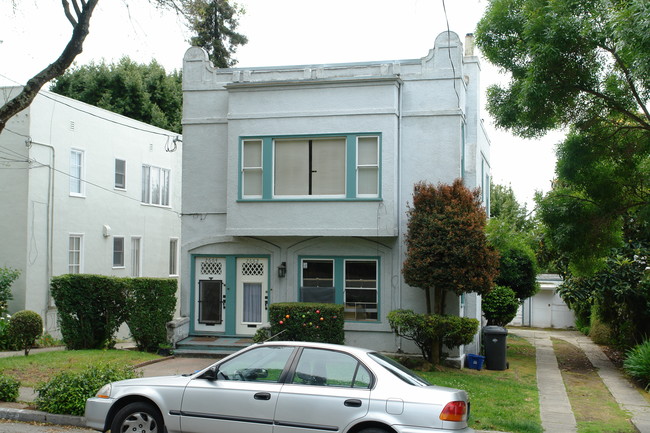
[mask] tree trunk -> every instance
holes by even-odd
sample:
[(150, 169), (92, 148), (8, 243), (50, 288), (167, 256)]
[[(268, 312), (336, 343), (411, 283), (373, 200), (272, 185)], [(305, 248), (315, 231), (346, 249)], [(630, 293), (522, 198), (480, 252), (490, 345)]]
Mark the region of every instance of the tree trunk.
[[(88, 0), (78, 15), (78, 21), (73, 26), (73, 32), (70, 40), (57, 60), (38, 73), (27, 82), (20, 93), (0, 108), (0, 133), (3, 130), (10, 118), (26, 108), (30, 105), (42, 87), (51, 80), (63, 74), (67, 68), (71, 65), (74, 60), (82, 51), (83, 43), (89, 32), (89, 22), (93, 11), (99, 0)], [(69, 19), (71, 19), (64, 0), (64, 8)]]
[[(444, 314), (445, 294), (445, 290), (441, 288), (437, 287), (434, 290), (434, 299), (433, 314), (440, 315)], [(436, 365), (440, 364), (441, 351), (442, 347), (442, 343), (439, 338), (435, 338), (432, 343), (431, 352), (430, 358), (432, 363)], [(429, 308), (429, 315), (430, 313), (430, 304), (428, 304)]]

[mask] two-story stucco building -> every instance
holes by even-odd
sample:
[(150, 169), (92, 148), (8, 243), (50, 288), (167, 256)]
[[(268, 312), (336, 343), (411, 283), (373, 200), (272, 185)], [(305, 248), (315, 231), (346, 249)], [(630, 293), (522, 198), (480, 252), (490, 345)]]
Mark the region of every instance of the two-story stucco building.
[[(267, 321), (268, 304), (287, 301), (323, 301), (344, 304), (346, 343), (384, 350), (396, 350), (404, 343), (393, 335), (385, 316), (392, 310), (403, 307), (425, 312), (423, 290), (406, 286), (401, 275), (408, 208), (416, 181), (451, 183), (455, 178), (463, 178), (467, 186), (483, 188), (486, 206), (490, 173), (489, 144), (479, 116), (479, 62), (473, 51), (471, 35), (467, 54), (455, 32), (444, 32), (438, 36), (433, 49), (421, 59), (323, 65), (220, 69), (213, 68), (202, 48), (189, 48), (183, 65), (184, 127), (181, 314), (189, 318), (189, 335), (250, 336)], [(448, 297), (448, 312), (480, 318), (480, 301), (476, 296)]]
[[(26, 309), (42, 314), (47, 332), (58, 335), (56, 312), (49, 290), (50, 277), (68, 273), (87, 273), (120, 276), (166, 277), (179, 275), (180, 227), (180, 207), (182, 155), (177, 134), (47, 91), (41, 91), (29, 107), (12, 118), (0, 135), (0, 239), (0, 266), (18, 269), (22, 274), (12, 287), (14, 299), (9, 304), (10, 312)], [(3, 102), (19, 94), (18, 87), (0, 88)]]

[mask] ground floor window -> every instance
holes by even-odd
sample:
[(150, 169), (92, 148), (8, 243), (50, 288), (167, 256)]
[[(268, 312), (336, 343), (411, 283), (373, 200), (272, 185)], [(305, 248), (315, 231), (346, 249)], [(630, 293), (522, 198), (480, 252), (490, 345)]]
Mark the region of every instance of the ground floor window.
[(343, 303), (345, 308), (345, 319), (353, 321), (378, 321), (378, 275), (379, 261), (375, 258), (340, 258), (300, 258), (300, 292), (299, 297), (302, 302), (312, 302)]

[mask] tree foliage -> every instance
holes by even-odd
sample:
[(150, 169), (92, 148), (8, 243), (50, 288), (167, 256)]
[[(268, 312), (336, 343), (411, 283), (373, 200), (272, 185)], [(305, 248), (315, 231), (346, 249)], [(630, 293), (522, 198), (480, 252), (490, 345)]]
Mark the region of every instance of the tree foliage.
[(490, 292), (482, 298), (482, 306), (483, 314), (487, 321), (487, 326), (505, 326), (513, 320), (517, 313), (519, 302), (514, 291), (510, 288), (505, 286), (496, 285)]
[(70, 69), (55, 80), (51, 90), (56, 93), (162, 128), (181, 133), (182, 107), (182, 83), (181, 74), (176, 71), (167, 74), (164, 68), (154, 60), (147, 65), (137, 63), (125, 56), (117, 63), (108, 65), (102, 61), (100, 64), (92, 63)]
[(444, 297), (447, 292), (452, 292), (458, 295), (471, 292), (482, 294), (489, 292), (497, 272), (498, 255), (492, 247), (488, 245), (485, 233), (486, 215), (481, 203), (479, 189), (471, 191), (463, 185), (462, 180), (458, 179), (452, 185), (440, 184), (436, 186), (423, 182), (417, 183), (414, 187), (413, 203), (408, 210), (408, 224), (406, 238), (406, 257), (402, 270), (405, 281), (411, 286), (423, 289), (426, 295), (427, 312), (431, 313), (431, 290), (435, 291), (433, 299), (435, 303), (433, 313), (444, 314)]
[(533, 224), (530, 218), (525, 204), (521, 205), (517, 200), (514, 192), (511, 186), (505, 186), (494, 183), (490, 184), (490, 219), (496, 218), (502, 221), (506, 222), (518, 232), (526, 232), (532, 230)]
[(598, 0), (586, 2), (578, 0), (492, 0), (476, 30), (477, 43), (489, 60), (512, 75), (506, 87), (492, 86), (488, 92), (488, 109), (499, 126), (525, 137), (537, 137), (553, 129), (564, 127), (570, 132), (558, 149), (557, 180), (552, 191), (540, 201), (539, 215), (547, 227), (547, 240), (557, 252), (567, 258), (574, 272), (586, 274), (599, 268), (612, 248), (622, 245), (623, 225), (627, 219), (650, 215), (650, 179), (647, 175), (650, 167), (650, 18), (650, 6), (646, 0)]
[(206, 50), (210, 59), (214, 65), (220, 68), (227, 68), (233, 66), (236, 62), (234, 56), (239, 45), (245, 45), (248, 41), (247, 37), (237, 32), (238, 17), (245, 12), (242, 7), (228, 0), (189, 0), (186, 6), (190, 16), (189, 27), (195, 35), (189, 41), (194, 46), (200, 46)]

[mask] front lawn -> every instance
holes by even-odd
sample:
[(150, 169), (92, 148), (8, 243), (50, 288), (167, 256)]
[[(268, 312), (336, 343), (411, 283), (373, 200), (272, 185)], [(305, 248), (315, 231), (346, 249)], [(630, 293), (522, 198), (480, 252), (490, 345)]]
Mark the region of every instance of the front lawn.
[(418, 372), (433, 384), (463, 389), (469, 393), (471, 406), (470, 426), (476, 429), (501, 431), (515, 433), (542, 433), (536, 373), (535, 348), (524, 339), (513, 335), (507, 335), (507, 359), (509, 363), (509, 369), (501, 371), (463, 369), (441, 368), (433, 372)]
[(150, 353), (125, 350), (81, 350), (65, 351), (58, 351), (35, 353), (28, 356), (16, 356), (0, 358), (0, 372), (19, 380), (22, 386), (33, 387), (42, 382), (46, 382), (55, 375), (64, 371), (77, 372), (83, 370), (87, 365), (108, 364), (124, 364), (135, 365), (161, 357)]

